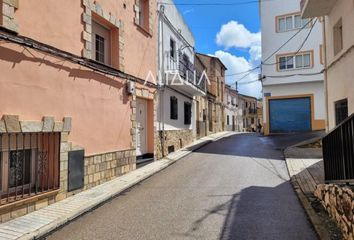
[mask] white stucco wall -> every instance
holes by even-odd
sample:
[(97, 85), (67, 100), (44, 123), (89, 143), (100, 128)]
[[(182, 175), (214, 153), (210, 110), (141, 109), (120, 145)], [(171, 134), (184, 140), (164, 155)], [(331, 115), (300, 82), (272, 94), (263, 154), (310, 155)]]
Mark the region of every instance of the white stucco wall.
[[(160, 108), (159, 106), (157, 110), (158, 122), (159, 130), (162, 130), (162, 125), (164, 122), (164, 130), (168, 131), (168, 130), (195, 129), (195, 104), (193, 100), (182, 95), (166, 87), (163, 93), (163, 99), (161, 103), (160, 101), (158, 105), (163, 104), (163, 111), (161, 107)], [(178, 119), (176, 120), (170, 119), (170, 98), (171, 96), (175, 96), (178, 100)], [(184, 102), (188, 102), (192, 104), (192, 118), (191, 122), (193, 122), (189, 125), (185, 125), (184, 122)]]
[[(195, 40), (193, 35), (191, 31), (178, 10), (174, 4), (172, 0), (167, 0), (163, 2), (168, 4), (163, 4), (163, 10), (160, 8), (162, 4), (159, 4), (159, 9), (161, 13), (163, 12), (165, 16), (168, 20), (161, 17), (159, 22), (160, 32), (160, 40), (159, 44), (160, 52), (159, 50), (160, 59), (165, 61), (162, 65), (164, 70), (168, 70), (168, 57), (170, 49), (170, 40), (171, 38), (176, 42), (177, 56), (178, 59), (178, 51), (180, 48), (182, 53), (186, 54), (191, 62), (194, 63), (194, 52), (193, 48), (195, 45)], [(187, 46), (193, 46), (191, 47), (185, 47)]]
[[(307, 74), (320, 73), (324, 68), (320, 61), (320, 46), (323, 42), (322, 27), (322, 23), (318, 20), (305, 44), (299, 52), (309, 51), (313, 51), (313, 67), (308, 69), (278, 71), (276, 63), (278, 54), (296, 53), (308, 35), (310, 28), (306, 28), (302, 31), (272, 57), (268, 61), (264, 61), (299, 30), (297, 29), (285, 32), (277, 32), (276, 25), (276, 17), (282, 15), (300, 12), (300, 0), (284, 0), (280, 1), (265, 1), (260, 4), (262, 40), (262, 62), (274, 65), (262, 65), (262, 74), (267, 77), (263, 81), (263, 94), (267, 93), (273, 96), (280, 96), (310, 94), (314, 94), (315, 100), (315, 119), (324, 120), (326, 116), (325, 108), (324, 85), (324, 75), (320, 74), (311, 76), (299, 76), (302, 74)], [(264, 122), (266, 122), (267, 116), (265, 97), (263, 97), (263, 114)], [(295, 74), (291, 77), (280, 77)]]
[[(293, 95), (314, 94), (314, 101), (315, 117), (314, 115), (315, 120), (321, 120), (325, 119), (326, 115), (325, 101), (324, 92), (324, 86), (322, 81), (317, 82), (305, 83), (287, 84), (268, 86), (264, 86), (264, 91), (272, 92), (272, 96), (288, 96)], [(264, 98), (263, 103), (263, 115), (266, 116), (267, 109), (267, 105)], [(266, 118), (264, 118), (264, 122), (266, 122)]]
[[(195, 43), (194, 36), (185, 22), (182, 16), (174, 4), (172, 0), (167, 0), (162, 2), (164, 2), (163, 9), (161, 9), (161, 4), (158, 4), (158, 10), (166, 16), (164, 18), (160, 14), (159, 23), (159, 35), (158, 46), (159, 68), (160, 76), (164, 76), (166, 70), (171, 69), (169, 60), (168, 58), (170, 50), (170, 39), (172, 38), (176, 43), (176, 55), (177, 57), (174, 70), (176, 70), (178, 66), (178, 53), (179, 49), (188, 56), (190, 62), (194, 63), (194, 49)], [(169, 87), (173, 88), (173, 85), (163, 89), (163, 99), (159, 101), (158, 114), (158, 130), (163, 130), (167, 131), (172, 130), (190, 129), (196, 132), (196, 108), (194, 100), (192, 100), (193, 96), (189, 98), (182, 94), (169, 88)], [(178, 100), (178, 120), (174, 120), (170, 119), (170, 96), (175, 96)], [(192, 122), (189, 126), (184, 124), (184, 101), (192, 103)], [(193, 47), (185, 47), (189, 45)], [(163, 79), (161, 83), (165, 83)]]
[[(293, 13), (300, 12), (300, 0), (283, 0), (281, 1), (272, 1), (262, 2), (261, 7), (261, 20), (262, 42), (262, 60), (263, 62), (272, 64), (277, 62), (276, 55), (297, 52), (303, 42), (307, 36), (311, 28), (306, 28), (303, 30), (294, 38), (280, 50), (268, 60), (264, 61), (299, 30), (297, 29), (285, 32), (276, 32), (276, 17), (282, 15)], [(306, 69), (285, 71), (277, 71), (277, 65), (262, 65), (262, 71), (263, 75), (270, 76), (278, 76), (294, 74), (320, 73), (324, 66), (320, 62), (320, 46), (322, 43), (322, 23), (318, 20), (313, 29), (309, 38), (301, 49), (301, 52), (306, 51), (314, 51), (314, 67), (310, 69)], [(264, 85), (288, 83), (289, 82), (303, 82), (323, 80), (323, 75), (317, 75), (315, 76), (306, 76), (287, 78), (268, 78), (264, 80)]]

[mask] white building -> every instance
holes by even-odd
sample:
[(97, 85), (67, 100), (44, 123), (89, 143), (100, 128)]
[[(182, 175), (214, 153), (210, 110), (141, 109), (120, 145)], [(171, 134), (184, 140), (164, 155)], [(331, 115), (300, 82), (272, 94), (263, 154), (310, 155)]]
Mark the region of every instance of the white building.
[(163, 1), (164, 4), (159, 3), (158, 8), (158, 32), (158, 63), (160, 75), (159, 102), (157, 108), (157, 124), (160, 140), (161, 148), (164, 155), (177, 150), (192, 142), (196, 136), (196, 110), (195, 97), (205, 95), (205, 84), (198, 84), (200, 81), (194, 81), (194, 60), (195, 50), (194, 52), (195, 41), (193, 35), (172, 0)]
[(224, 97), (225, 112), (224, 110), (225, 117), (224, 115), (225, 121), (225, 130), (228, 131), (240, 131), (237, 120), (238, 114), (239, 113), (238, 108), (238, 94), (237, 90), (231, 88), (231, 86), (227, 85), (225, 86)]
[[(312, 19), (306, 19), (302, 20), (300, 9), (300, 0), (283, 0), (281, 1), (264, 1), (260, 2), (260, 6), (262, 38), (262, 75), (266, 77), (263, 80), (263, 105), (264, 133), (297, 132), (325, 129), (325, 121), (326, 113), (324, 92), (322, 48), (322, 24), (320, 20)], [(278, 48), (283, 44), (288, 41), (279, 51)]]

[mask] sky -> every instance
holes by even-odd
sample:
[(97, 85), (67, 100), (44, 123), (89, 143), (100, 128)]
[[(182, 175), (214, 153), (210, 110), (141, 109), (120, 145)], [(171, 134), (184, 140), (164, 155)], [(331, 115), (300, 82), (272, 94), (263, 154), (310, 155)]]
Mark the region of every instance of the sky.
[[(194, 35), (196, 42), (196, 51), (201, 53), (213, 55), (219, 57), (228, 69), (226, 75), (244, 72), (257, 67), (261, 59), (261, 41), (259, 12), (258, 3), (253, 2), (248, 4), (232, 6), (228, 5), (177, 5), (186, 3), (190, 4), (207, 3), (228, 3), (243, 2), (246, 0), (174, 0), (174, 1)], [(261, 83), (258, 81), (251, 83), (247, 83), (258, 79), (258, 70), (254, 71), (239, 82), (238, 89), (240, 93), (257, 97), (261, 97)], [(246, 75), (244, 73), (232, 76), (226, 76), (226, 83), (235, 87), (234, 82)]]

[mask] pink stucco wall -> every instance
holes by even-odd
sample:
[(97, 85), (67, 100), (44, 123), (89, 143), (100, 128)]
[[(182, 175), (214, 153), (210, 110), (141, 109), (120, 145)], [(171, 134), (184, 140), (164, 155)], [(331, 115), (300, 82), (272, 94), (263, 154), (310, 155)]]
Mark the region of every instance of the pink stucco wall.
[[(84, 30), (84, 25), (82, 19), (82, 13), (85, 11), (80, 0), (44, 0), (32, 0), (30, 1), (21, 1), (19, 8), (15, 13), (15, 18), (19, 25), (19, 34), (33, 38), (37, 40), (64, 50), (81, 56), (84, 45), (82, 38), (82, 33)], [(148, 71), (152, 71), (155, 75), (157, 68), (157, 27), (156, 0), (150, 0), (153, 1), (151, 12), (153, 13), (152, 19), (154, 26), (154, 30), (152, 35), (148, 35), (142, 31), (135, 25), (134, 20), (135, 15), (134, 8), (135, 0), (125, 1), (127, 0), (96, 0), (105, 12), (110, 13), (123, 22), (124, 26), (124, 50), (125, 72), (144, 79), (147, 75)], [(122, 5), (125, 4), (126, 8)]]
[[(66, 116), (72, 117), (72, 131), (69, 137), (70, 141), (85, 148), (87, 155), (99, 153), (126, 149), (131, 147), (131, 114), (130, 101), (124, 86), (125, 80), (111, 77), (107, 77), (78, 65), (33, 50), (29, 52), (18, 45), (6, 43), (0, 45), (0, 117), (5, 114), (12, 114), (19, 115), (21, 120), (41, 120), (43, 116), (52, 116), (59, 120)], [(81, 0), (65, 0), (61, 1), (53, 0), (32, 0), (30, 1), (20, 1), (19, 7), (15, 13), (15, 19), (19, 26), (19, 35), (25, 36), (74, 54), (81, 57), (84, 46), (82, 36), (84, 25), (82, 18), (84, 8)], [(151, 35), (143, 32), (134, 23), (134, 7), (135, 1), (115, 0), (96, 0), (105, 12), (110, 13), (122, 21), (124, 25), (124, 48), (123, 52), (125, 72), (134, 76), (144, 79), (150, 70), (154, 75), (157, 69), (156, 38), (157, 29), (156, 10), (156, 0), (152, 6), (154, 31)]]
[(85, 148), (86, 155), (130, 148), (131, 137), (130, 132), (131, 124), (130, 117), (131, 113), (130, 102), (123, 84), (125, 80), (104, 76), (78, 65), (49, 56), (35, 50), (29, 49), (33, 56), (18, 45), (6, 43), (0, 45), (0, 116), (7, 114), (19, 115), (21, 120), (41, 120), (43, 116), (53, 116), (57, 121), (66, 116), (72, 117), (72, 131), (70, 135), (70, 141)]

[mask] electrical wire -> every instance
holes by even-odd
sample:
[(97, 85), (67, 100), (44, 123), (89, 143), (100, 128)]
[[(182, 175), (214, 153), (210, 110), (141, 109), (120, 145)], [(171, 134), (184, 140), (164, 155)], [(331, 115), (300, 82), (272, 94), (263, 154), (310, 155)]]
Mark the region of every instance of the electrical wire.
[[(292, 55), (296, 56), (301, 50), (309, 38), (314, 28), (314, 27), (318, 20), (318, 18), (316, 18), (316, 19), (313, 25), (312, 25), (310, 30), (304, 40), (301, 44), (297, 51), (293, 54)], [(280, 61), (278, 61), (274, 63), (262, 63), (262, 65), (270, 66), (271, 65), (276, 65), (280, 63)], [(288, 60), (286, 60), (286, 62), (287, 64), (290, 59)]]
[[(309, 21), (303, 26), (294, 34), (285, 42), (277, 49), (263, 61), (264, 62), (260, 64), (256, 67), (247, 71), (238, 73), (230, 74), (224, 76), (234, 76), (249, 72), (253, 72), (255, 70), (259, 68), (263, 65), (275, 65), (279, 63), (274, 63), (270, 64), (264, 63), (268, 60), (278, 52), (293, 39), (302, 31), (312, 22), (312, 21), (313, 20)], [(318, 19), (316, 19), (316, 22), (313, 24), (311, 29), (310, 32), (311, 34), (311, 32)], [(301, 49), (305, 43), (304, 41), (302, 45), (300, 48)], [(242, 80), (240, 79), (241, 80), (236, 80), (238, 81)], [(307, 36), (307, 38), (306, 41), (308, 38)], [(298, 51), (297, 54), (299, 51), (298, 49)]]
[(311, 73), (295, 74), (282, 75), (274, 76), (266, 76), (264, 77), (275, 78), (284, 78), (296, 76), (313, 76), (323, 74), (325, 70), (324, 69), (319, 72), (315, 73)]
[[(160, 4), (168, 5), (185, 6), (235, 6), (251, 4), (255, 3), (259, 3), (261, 1), (257, 0), (251, 0), (247, 1), (240, 2), (220, 3), (213, 2), (207, 3), (176, 3), (160, 2)], [(262, 0), (262, 2), (267, 2), (274, 1), (276, 0)]]

